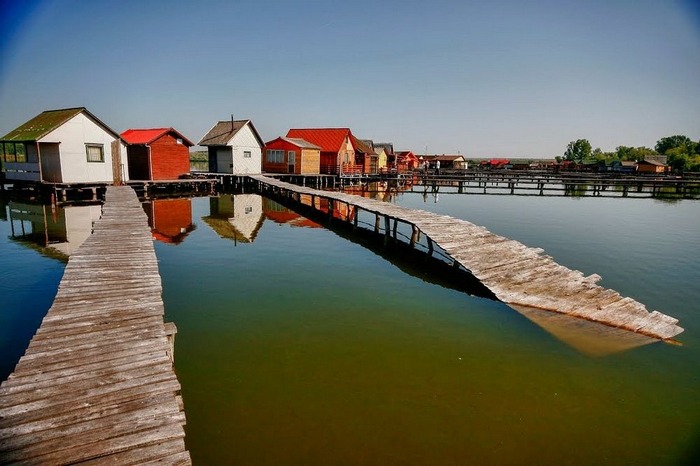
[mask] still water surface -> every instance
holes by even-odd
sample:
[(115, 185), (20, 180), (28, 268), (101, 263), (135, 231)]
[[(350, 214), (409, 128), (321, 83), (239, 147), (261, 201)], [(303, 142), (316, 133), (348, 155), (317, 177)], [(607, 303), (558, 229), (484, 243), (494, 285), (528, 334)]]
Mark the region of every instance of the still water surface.
[[(464, 218), (531, 246), (541, 247), (563, 265), (603, 276), (602, 284), (680, 319), (686, 332), (679, 336), (682, 347), (659, 343), (605, 356), (590, 356), (502, 304), (416, 278), (367, 248), (254, 194), (146, 205), (152, 225), (163, 282), (167, 319), (177, 323), (176, 368), (182, 387), (187, 417), (187, 443), (196, 464), (592, 464), (675, 464), (700, 459), (700, 224), (700, 201), (666, 203), (652, 200), (451, 195), (403, 194), (391, 202)], [(3, 311), (0, 315), (1, 378), (5, 378), (22, 350), (16, 343), (30, 337), (51, 302), (64, 265), (8, 238), (18, 222), (0, 221)], [(86, 210), (64, 218), (89, 218)]]

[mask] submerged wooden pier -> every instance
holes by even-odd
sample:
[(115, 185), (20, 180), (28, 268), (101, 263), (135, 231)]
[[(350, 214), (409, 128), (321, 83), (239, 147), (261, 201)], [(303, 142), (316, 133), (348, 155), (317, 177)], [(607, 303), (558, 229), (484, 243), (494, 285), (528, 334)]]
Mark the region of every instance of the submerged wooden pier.
[(93, 233), (70, 258), (53, 304), (14, 371), (0, 387), (0, 463), (45, 464), (102, 463), (117, 464), (139, 464), (157, 462), (168, 464), (192, 464), (184, 442), (185, 418), (179, 384), (173, 369), (172, 325), (164, 324), (161, 280), (146, 216), (133, 190), (128, 187), (108, 187), (102, 218), (95, 223)]
[(492, 233), (483, 227), (452, 217), (406, 208), (376, 200), (339, 192), (323, 191), (290, 184), (260, 175), (250, 176), (258, 184), (258, 188), (263, 194), (280, 197), (319, 210), (323, 203), (331, 219), (334, 211), (343, 210), (343, 219), (357, 226), (360, 211), (375, 215), (374, 230), (378, 233), (383, 232), (386, 238), (397, 238), (398, 223), (404, 223), (411, 231), (409, 244), (414, 245), (423, 237), (430, 255), (439, 248), (453, 261), (453, 266), (466, 268), (501, 301), (512, 306), (521, 306), (564, 314), (664, 340), (670, 339), (683, 331), (676, 319), (657, 311), (649, 312), (644, 305), (615, 291), (596, 285), (601, 277), (597, 275), (585, 276), (580, 271), (572, 270), (557, 263), (541, 249), (527, 247), (521, 243)]

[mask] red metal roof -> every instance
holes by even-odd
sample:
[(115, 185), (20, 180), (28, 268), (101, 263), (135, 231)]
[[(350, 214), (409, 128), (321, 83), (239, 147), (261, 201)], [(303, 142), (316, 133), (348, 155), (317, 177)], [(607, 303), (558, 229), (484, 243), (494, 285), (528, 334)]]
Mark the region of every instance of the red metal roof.
[(339, 152), (347, 136), (351, 135), (350, 128), (312, 128), (308, 129), (290, 129), (285, 137), (292, 138), (300, 138), (320, 147), (322, 152)]
[(141, 144), (146, 145), (151, 143), (165, 134), (172, 132), (176, 138), (182, 139), (184, 144), (188, 146), (193, 146), (194, 144), (173, 128), (152, 128), (148, 129), (128, 129), (119, 135), (129, 144)]

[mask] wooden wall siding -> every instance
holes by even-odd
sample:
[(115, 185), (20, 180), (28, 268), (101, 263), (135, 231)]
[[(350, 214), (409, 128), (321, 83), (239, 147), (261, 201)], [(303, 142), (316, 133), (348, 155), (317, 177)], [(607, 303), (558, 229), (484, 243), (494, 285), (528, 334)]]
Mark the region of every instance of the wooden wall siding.
[[(238, 131), (229, 144), (233, 150), (233, 174), (260, 174), (262, 169), (262, 149), (249, 124), (245, 126)], [(251, 158), (244, 158), (244, 151), (251, 151)]]
[(298, 169), (298, 173), (303, 174), (316, 174), (320, 173), (320, 151), (317, 149), (302, 149), (298, 157), (299, 160), (297, 164)]
[(53, 304), (13, 373), (0, 387), (0, 463), (45, 464), (70, 464), (84, 462), (107, 464), (137, 464), (161, 462), (168, 464), (192, 464), (184, 443), (185, 419), (179, 384), (173, 370), (170, 347), (163, 318), (164, 310), (161, 294), (161, 280), (146, 216), (133, 190), (128, 187), (108, 187), (102, 217), (94, 226), (94, 232), (70, 258)]
[[(295, 151), (295, 157), (294, 174), (316, 174), (320, 173), (320, 151), (317, 149), (303, 149), (296, 145), (282, 139), (277, 139), (269, 143), (263, 148), (262, 155), (262, 161), (263, 171), (271, 173), (289, 173), (288, 152)], [(275, 150), (283, 150), (285, 154), (285, 163), (273, 163), (267, 162), (266, 154), (268, 149)]]
[(150, 144), (151, 150), (152, 172), (153, 180), (174, 180), (190, 172), (189, 149), (183, 144), (178, 144), (176, 138), (171, 134), (165, 134)]
[(412, 226), (414, 233), (429, 239), (430, 251), (439, 246), (454, 262), (455, 266), (461, 266), (468, 270), (501, 301), (516, 307), (523, 306), (563, 314), (634, 332), (659, 339), (670, 339), (683, 331), (675, 318), (656, 311), (649, 312), (643, 304), (597, 284), (601, 277), (597, 275), (585, 276), (579, 271), (569, 269), (557, 263), (541, 249), (528, 247), (516, 241), (496, 235), (485, 228), (463, 220), (340, 192), (320, 191), (287, 183), (263, 176), (252, 176), (258, 182), (261, 192), (296, 199), (305, 194), (312, 196), (314, 206), (320, 202), (322, 211), (330, 199), (337, 205), (345, 204), (352, 207), (353, 218), (358, 208), (375, 215), (388, 240), (392, 233), (387, 227), (402, 222)]

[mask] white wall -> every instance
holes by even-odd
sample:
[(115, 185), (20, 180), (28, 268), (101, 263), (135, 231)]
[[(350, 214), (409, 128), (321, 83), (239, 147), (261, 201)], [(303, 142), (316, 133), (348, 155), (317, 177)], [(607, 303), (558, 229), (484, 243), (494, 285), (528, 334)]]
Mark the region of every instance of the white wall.
[[(262, 171), (262, 149), (249, 125), (248, 124), (239, 130), (229, 143), (233, 151), (233, 174), (260, 174)], [(244, 158), (244, 151), (251, 151), (251, 158)]]
[(256, 230), (260, 221), (263, 217), (262, 201), (262, 197), (256, 194), (238, 194), (233, 196), (234, 212), (234, 216), (228, 220), (238, 231), (250, 241), (253, 241)]
[[(40, 143), (49, 142), (60, 143), (60, 152), (62, 179), (63, 183), (88, 182), (113, 182), (111, 143), (116, 139), (113, 135), (106, 131), (83, 113), (80, 113), (41, 139)], [(104, 157), (104, 162), (87, 162), (86, 144), (99, 144), (103, 145)], [(44, 177), (46, 181), (53, 181), (46, 178), (46, 173)]]

